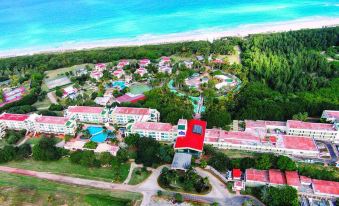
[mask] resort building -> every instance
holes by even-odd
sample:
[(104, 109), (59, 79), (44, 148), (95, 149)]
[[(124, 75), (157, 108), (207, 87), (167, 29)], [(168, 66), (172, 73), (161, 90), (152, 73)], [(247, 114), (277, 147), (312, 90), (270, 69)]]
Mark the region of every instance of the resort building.
[(275, 169), (265, 170), (247, 169), (245, 173), (245, 181), (247, 186), (257, 186), (264, 185), (277, 186), (288, 185), (293, 187), (298, 190), (299, 195), (318, 198), (335, 198), (339, 197), (339, 182), (321, 180), (313, 179), (303, 176), (299, 176), (298, 171), (286, 171), (285, 173), (279, 170)]
[(100, 71), (104, 71), (106, 68), (106, 64), (102, 63), (99, 63), (95, 65), (95, 70)]
[(81, 122), (90, 123), (105, 123), (110, 121), (110, 117), (108, 108), (103, 107), (99, 107), (81, 106), (72, 106), (68, 107), (64, 112), (64, 116)]
[(117, 66), (118, 71), (120, 68), (122, 70), (125, 66), (129, 65), (129, 61), (125, 59), (121, 59), (123, 60), (120, 60)]
[(27, 129), (27, 121), (26, 121), (29, 117), (29, 115), (25, 114), (16, 114), (4, 113), (0, 115), (0, 120), (1, 124), (4, 129), (17, 130), (23, 130)]
[(92, 72), (91, 70), (90, 77), (98, 81), (99, 79), (103, 77), (103, 72), (95, 70), (93, 70)]
[(264, 133), (255, 133), (247, 131), (243, 132), (240, 131), (236, 132), (227, 131), (219, 129), (207, 129), (205, 136), (205, 144), (209, 144), (215, 147), (222, 149), (235, 149), (242, 150), (280, 154), (296, 156), (318, 157), (319, 153), (318, 149), (312, 137), (297, 136), (278, 134), (268, 134), (264, 135)]
[(115, 124), (122, 125), (126, 125), (127, 123), (144, 122), (158, 122), (160, 118), (160, 114), (156, 109), (142, 108), (122, 107), (116, 107), (112, 109), (110, 117), (114, 125)]
[(143, 68), (147, 67), (151, 62), (149, 59), (141, 59), (143, 60), (139, 60), (139, 66)]
[(3, 102), (0, 102), (0, 107), (2, 107), (7, 104), (20, 100), (25, 94), (26, 92), (26, 88), (23, 86), (12, 89), (13, 88), (8, 88), (3, 90), (3, 97), (2, 95)]
[(27, 115), (19, 114), (14, 114), (4, 113), (0, 116), (1, 130), (1, 134), (5, 129), (16, 130), (25, 130), (34, 132), (39, 133), (47, 133), (67, 135), (74, 135), (76, 130), (77, 125), (75, 121), (68, 118), (62, 117), (49, 116), (45, 116), (34, 114)]
[(172, 72), (172, 67), (165, 65), (161, 66), (159, 66), (158, 71), (160, 73), (164, 73), (171, 74)]
[(113, 75), (119, 79), (124, 75), (125, 75), (125, 73), (123, 69), (118, 69), (114, 71), (113, 70)]
[(78, 94), (78, 90), (71, 85), (72, 86), (69, 86), (63, 89), (63, 94), (62, 98), (69, 98), (74, 99), (76, 98)]
[(144, 94), (137, 94), (127, 93), (119, 97), (115, 98), (115, 102), (120, 103), (118, 104), (125, 103), (135, 103), (139, 101), (144, 100), (146, 98)]
[(324, 110), (322, 114), (321, 118), (325, 119), (328, 123), (329, 122), (336, 124), (337, 128), (339, 125), (338, 126), (339, 122), (339, 111), (331, 110)]
[(135, 74), (138, 74), (142, 77), (149, 72), (146, 71), (148, 70), (143, 67), (141, 67), (139, 68), (135, 71)]
[(76, 131), (77, 125), (76, 121), (66, 117), (50, 116), (44, 116), (35, 114), (31, 114), (29, 118), (27, 120), (27, 130), (32, 131), (36, 133), (48, 133), (52, 134), (71, 135), (75, 135)]
[(113, 98), (108, 96), (103, 96), (105, 97), (96, 97), (94, 100), (95, 103), (99, 105), (104, 106), (111, 105), (113, 102)]
[(171, 61), (170, 57), (162, 56), (164, 57), (161, 57), (159, 64), (159, 66), (165, 66), (165, 65), (169, 66), (171, 62)]
[(287, 130), (287, 134), (292, 135), (304, 136), (308, 136), (312, 137), (317, 140), (331, 141), (335, 142), (339, 142), (339, 133), (338, 129), (334, 124), (320, 123), (315, 123), (305, 122), (293, 120), (288, 120), (286, 126)]
[[(185, 134), (183, 134), (179, 132), (174, 146), (174, 150), (177, 152), (182, 153), (186, 153), (191, 154), (194, 156), (200, 156), (203, 150), (205, 134), (207, 123), (207, 122), (199, 120), (193, 119), (187, 121)], [(180, 125), (180, 131), (184, 130), (185, 129), (181, 127), (186, 123), (184, 121), (180, 120), (179, 121), (178, 129)]]
[(149, 122), (135, 122), (137, 123), (133, 123), (127, 124), (125, 133), (127, 134), (125, 135), (134, 134), (138, 134), (143, 137), (148, 137), (153, 138), (159, 141), (174, 141), (177, 136), (177, 128), (169, 123)]
[(184, 64), (186, 68), (191, 69), (192, 69), (193, 65), (193, 61), (184, 61), (183, 64)]

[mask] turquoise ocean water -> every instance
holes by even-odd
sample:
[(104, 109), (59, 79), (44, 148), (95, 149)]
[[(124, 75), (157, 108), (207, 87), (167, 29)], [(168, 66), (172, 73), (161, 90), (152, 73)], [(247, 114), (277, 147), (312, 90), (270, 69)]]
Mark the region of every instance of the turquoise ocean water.
[(0, 0), (0, 51), (35, 47), (58, 46), (66, 43), (89, 42), (99, 40), (127, 38), (134, 38), (146, 35), (161, 35), (215, 28), (230, 29), (241, 25), (287, 21), (305, 18), (322, 17), (339, 17), (339, 0), (327, 0), (323, 1), (317, 0)]

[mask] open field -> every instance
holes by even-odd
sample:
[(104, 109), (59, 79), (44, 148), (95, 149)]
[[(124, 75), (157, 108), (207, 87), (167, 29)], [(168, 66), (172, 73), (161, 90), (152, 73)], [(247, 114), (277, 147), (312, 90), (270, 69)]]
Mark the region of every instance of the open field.
[(140, 168), (135, 168), (133, 171), (132, 176), (128, 184), (133, 185), (134, 185), (138, 184), (142, 182), (146, 179), (151, 175), (151, 172), (146, 170), (147, 171), (144, 171)]
[(220, 151), (227, 155), (230, 158), (241, 158), (248, 157), (252, 157), (256, 154), (254, 152), (246, 151), (235, 150), (227, 149), (221, 149)]
[(235, 46), (234, 49), (235, 49), (235, 53), (231, 55), (228, 55), (226, 56), (230, 64), (234, 64), (234, 63), (238, 64), (242, 64), (241, 63), (240, 55), (241, 51), (239, 46)]
[(67, 72), (73, 71), (78, 67), (84, 66), (87, 64), (82, 64), (84, 65), (77, 65), (69, 67), (62, 68), (53, 70), (49, 70), (45, 72), (46, 78), (48, 79), (52, 79), (57, 77), (60, 76), (64, 75)]
[(47, 110), (49, 107), (51, 103), (48, 97), (47, 96), (42, 100), (44, 101), (39, 101), (35, 102), (32, 106), (36, 107), (38, 111), (39, 110)]
[[(37, 171), (47, 172), (51, 172), (57, 174), (65, 175), (83, 178), (97, 180), (107, 181), (112, 182), (115, 177), (112, 167), (102, 168), (92, 168), (86, 167), (76, 164), (72, 164), (68, 158), (63, 158), (59, 160), (47, 162), (30, 160), (32, 159), (21, 161), (13, 161), (2, 165), (6, 166)], [(126, 179), (130, 168), (130, 164), (123, 164), (119, 167), (120, 171), (119, 171), (122, 177), (122, 181)]]
[(141, 199), (141, 195), (137, 193), (103, 190), (86, 187), (72, 186), (70, 185), (57, 183), (32, 177), (2, 173), (0, 174), (0, 205), (67, 205), (82, 206), (86, 205), (115, 206), (121, 206), (130, 205), (131, 201), (135, 201)]

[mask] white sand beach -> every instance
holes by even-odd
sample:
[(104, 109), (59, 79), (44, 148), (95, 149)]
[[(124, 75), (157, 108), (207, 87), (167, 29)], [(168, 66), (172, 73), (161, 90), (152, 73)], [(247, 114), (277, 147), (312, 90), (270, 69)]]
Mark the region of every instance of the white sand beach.
[(302, 19), (291, 21), (270, 23), (266, 24), (253, 24), (243, 25), (230, 29), (216, 28), (212, 28), (204, 30), (198, 30), (190, 32), (162, 35), (145, 35), (134, 38), (105, 40), (86, 42), (69, 42), (57, 47), (45, 47), (21, 49), (17, 49), (5, 51), (0, 51), (0, 58), (29, 55), (41, 53), (50, 53), (72, 51), (88, 49), (100, 49), (113, 47), (149, 45), (171, 43), (177, 42), (205, 40), (212, 41), (223, 37), (232, 36), (236, 36), (243, 37), (251, 34), (279, 32), (296, 30), (339, 26), (339, 18), (334, 18), (317, 17), (309, 19)]

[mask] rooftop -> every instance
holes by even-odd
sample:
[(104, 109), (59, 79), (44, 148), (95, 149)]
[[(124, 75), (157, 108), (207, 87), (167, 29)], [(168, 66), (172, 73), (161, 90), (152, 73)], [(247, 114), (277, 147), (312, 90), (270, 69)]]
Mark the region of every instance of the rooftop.
[(283, 172), (277, 169), (271, 169), (268, 171), (269, 175), (269, 182), (272, 184), (278, 184), (282, 185), (286, 184), (286, 180), (285, 176)]
[(267, 183), (269, 182), (269, 178), (268, 175), (269, 175), (267, 170), (261, 170), (251, 169), (247, 169), (246, 172), (246, 181), (253, 181), (258, 182)]
[(49, 116), (40, 116), (36, 118), (35, 121), (39, 123), (56, 124), (64, 125), (68, 120), (70, 119), (65, 117)]
[(158, 131), (162, 131), (167, 132), (172, 130), (173, 128), (173, 127), (170, 123), (166, 123), (150, 122), (137, 122), (133, 124), (132, 128), (138, 130), (147, 130)]
[(302, 183), (311, 184), (312, 183), (312, 179), (308, 177), (304, 176), (300, 176), (300, 182)]
[(191, 154), (183, 153), (175, 153), (171, 166), (172, 169), (178, 169), (185, 170), (189, 168), (191, 164), (192, 155)]
[(332, 124), (320, 123), (315, 123), (305, 122), (294, 120), (288, 120), (287, 122), (287, 126), (290, 128), (312, 130), (321, 130), (332, 131), (336, 131)]
[(241, 176), (241, 170), (239, 169), (234, 169), (232, 170), (233, 178), (240, 178)]
[(327, 116), (325, 117), (331, 119), (335, 119), (339, 120), (339, 111), (331, 110), (326, 110), (323, 112), (323, 116)]
[(98, 107), (82, 106), (71, 106), (69, 107), (68, 107), (67, 111), (73, 113), (98, 113), (98, 114), (102, 112), (104, 109), (104, 107)]
[(150, 113), (150, 109), (146, 108), (142, 108), (126, 107), (115, 107), (114, 109), (114, 113), (122, 114), (139, 115), (148, 115)]
[(144, 100), (146, 98), (145, 95), (141, 94), (137, 95), (133, 95), (129, 93), (128, 93), (126, 94), (125, 94), (121, 96), (116, 98), (116, 100), (118, 103), (129, 102), (133, 103), (137, 102), (141, 100)]
[(339, 195), (339, 182), (330, 181), (320, 180), (312, 179), (313, 187), (315, 193), (321, 193), (326, 194)]
[(188, 121), (187, 127), (186, 136), (178, 137), (175, 144), (175, 149), (190, 149), (198, 151), (202, 151), (204, 143), (205, 133), (207, 122), (193, 119)]
[(246, 129), (249, 128), (254, 128), (270, 126), (277, 126), (279, 127), (286, 126), (286, 122), (278, 121), (272, 121), (256, 120), (257, 121), (253, 120), (245, 120)]
[(250, 133), (244, 132), (229, 132), (224, 130), (218, 129), (207, 129), (206, 132), (206, 140), (209, 141), (213, 142), (220, 141), (229, 143), (233, 143), (238, 144), (236, 143), (243, 144), (260, 143), (260, 138)]
[(23, 114), (16, 114), (4, 113), (0, 115), (0, 120), (4, 120), (17, 121), (24, 121), (29, 118), (29, 115)]
[(282, 135), (283, 145), (284, 148), (290, 149), (294, 149), (312, 151), (318, 151), (317, 147), (315, 143), (311, 137), (298, 136), (286, 135)]
[(301, 185), (300, 182), (299, 176), (297, 171), (285, 171), (286, 181), (289, 186), (294, 186), (299, 187)]

